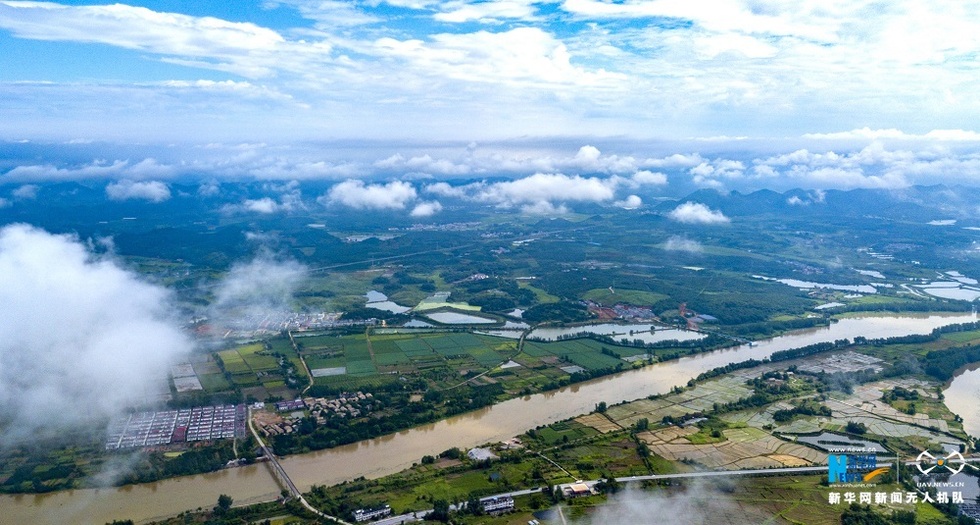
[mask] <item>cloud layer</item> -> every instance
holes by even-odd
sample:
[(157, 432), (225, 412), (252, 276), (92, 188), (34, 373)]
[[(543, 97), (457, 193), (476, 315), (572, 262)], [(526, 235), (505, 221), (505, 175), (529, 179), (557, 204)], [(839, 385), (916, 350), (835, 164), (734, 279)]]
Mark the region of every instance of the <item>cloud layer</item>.
[[(217, 136), (307, 139), (321, 136), (450, 139), (477, 139), (564, 135), (583, 128), (599, 136), (662, 137), (811, 136), (831, 140), (845, 129), (868, 130), (864, 137), (904, 138), (930, 135), (928, 125), (951, 131), (972, 126), (980, 112), (980, 100), (975, 95), (976, 67), (972, 59), (980, 50), (975, 34), (980, 12), (972, 2), (943, 0), (926, 7), (914, 0), (894, 0), (883, 10), (876, 1), (767, 3), (733, 0), (706, 8), (665, 0), (532, 2), (527, 0), (350, 2), (283, 0), (248, 2), (232, 17), (224, 8), (199, 6), (190, 13), (156, 11), (136, 0), (129, 5), (69, 5), (50, 2), (0, 1), (0, 39), (20, 41), (3, 49), (12, 57), (0, 87), (0, 99), (22, 101), (6, 111), (0, 135), (95, 139), (182, 140)], [(936, 140), (974, 140), (973, 135), (955, 132), (931, 135)]]

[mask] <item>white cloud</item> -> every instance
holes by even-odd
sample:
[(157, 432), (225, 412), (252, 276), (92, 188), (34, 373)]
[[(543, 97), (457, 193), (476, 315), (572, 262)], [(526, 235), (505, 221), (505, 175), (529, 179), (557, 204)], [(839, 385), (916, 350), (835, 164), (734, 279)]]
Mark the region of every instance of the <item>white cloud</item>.
[(434, 19), (445, 22), (459, 23), (473, 21), (488, 23), (498, 22), (502, 19), (517, 19), (527, 21), (535, 19), (534, 0), (493, 0), (477, 2), (463, 1), (456, 0), (439, 4), (443, 11), (434, 15)]
[(614, 205), (627, 209), (634, 209), (639, 208), (642, 204), (642, 200), (639, 196), (635, 195), (630, 195), (622, 201), (617, 201)]
[(378, 184), (372, 184), (366, 185), (362, 180), (348, 180), (334, 186), (327, 194), (317, 199), (323, 204), (334, 203), (357, 209), (403, 209), (417, 197), (417, 192), (411, 184), (399, 181), (395, 181), (384, 185)]
[(417, 72), (472, 82), (497, 84), (506, 86), (553, 87), (563, 86), (576, 87), (595, 87), (618, 82), (624, 75), (598, 70), (592, 70), (573, 64), (566, 44), (541, 28), (533, 27), (519, 27), (501, 32), (478, 31), (473, 33), (446, 33), (430, 35), (429, 41), (414, 39), (404, 41), (386, 37), (376, 40), (373, 52), (379, 55), (402, 59)]
[(293, 297), (295, 292), (308, 276), (308, 268), (293, 260), (280, 260), (267, 253), (263, 253), (250, 262), (235, 264), (219, 283), (214, 293), (214, 299), (209, 307), (209, 316), (220, 324), (231, 326), (243, 320), (246, 324), (257, 318), (261, 319), (271, 313), (279, 313), (293, 310)]
[[(695, 479), (684, 483), (684, 487), (667, 490), (644, 490), (628, 486), (623, 490), (610, 496), (607, 503), (599, 506), (585, 518), (569, 520), (570, 525), (623, 524), (643, 523), (648, 524), (697, 525), (705, 523), (728, 522), (737, 523), (746, 516), (746, 510), (737, 502), (732, 500), (723, 489), (711, 482)], [(721, 483), (732, 484), (727, 480)]]
[(257, 76), (269, 74), (272, 65), (267, 59), (262, 64), (249, 56), (271, 51), (285, 42), (283, 37), (274, 31), (249, 23), (231, 22), (211, 17), (194, 17), (181, 14), (157, 12), (146, 8), (120, 4), (108, 5), (73, 6), (44, 2), (1, 2), (0, 7), (0, 26), (9, 30), (17, 37), (53, 41), (65, 41), (106, 44), (134, 50), (178, 57), (189, 57), (188, 63), (200, 66), (234, 70), (247, 76)]
[(414, 207), (410, 214), (413, 217), (428, 217), (434, 215), (442, 210), (442, 205), (437, 201), (426, 201), (418, 204)]
[(276, 7), (283, 5), (295, 7), (305, 18), (315, 21), (318, 28), (323, 29), (331, 29), (337, 27), (356, 26), (375, 23), (382, 20), (377, 17), (366, 13), (358, 8), (356, 4), (348, 2), (333, 0), (319, 0), (312, 2), (305, 0), (267, 0), (265, 3), (267, 7)]
[(156, 203), (162, 202), (169, 199), (171, 196), (170, 188), (164, 183), (159, 181), (147, 181), (139, 182), (127, 179), (108, 184), (105, 189), (107, 196), (112, 200), (130, 200), (134, 199), (145, 200)]
[(559, 174), (547, 174), (539, 173), (516, 180), (490, 184), (480, 190), (476, 197), (480, 200), (510, 206), (517, 204), (556, 201), (566, 201), (600, 202), (612, 200), (615, 195), (616, 181), (609, 179), (589, 178)]
[(279, 192), (279, 200), (267, 196), (256, 199), (246, 199), (238, 204), (228, 204), (222, 207), (222, 211), (229, 214), (240, 213), (257, 213), (262, 214), (285, 213), (306, 209), (299, 187), (299, 183), (295, 180), (283, 184), (267, 183), (263, 185), (264, 191)]
[(406, 169), (421, 172), (432, 173), (442, 175), (462, 175), (467, 174), (471, 171), (470, 167), (464, 164), (459, 164), (446, 159), (434, 159), (429, 154), (425, 154), (406, 159), (401, 154), (396, 154), (374, 163), (376, 167), (384, 169)]
[(4, 179), (10, 181), (33, 181), (72, 180), (121, 178), (136, 179), (171, 176), (177, 172), (172, 166), (160, 164), (154, 158), (146, 158), (135, 164), (128, 160), (115, 160), (111, 162), (100, 159), (89, 164), (73, 167), (58, 167), (52, 164), (28, 165), (16, 166), (5, 174)]
[(883, 129), (873, 129), (865, 127), (849, 131), (828, 133), (812, 133), (804, 134), (803, 138), (819, 140), (877, 140), (886, 139), (909, 140), (944, 141), (955, 142), (973, 142), (980, 141), (980, 133), (971, 130), (953, 129), (939, 129), (930, 131), (924, 134), (910, 134), (895, 128)]
[(703, 251), (703, 246), (697, 241), (679, 236), (671, 236), (663, 245), (663, 249), (669, 251), (677, 251), (693, 253), (699, 253)]
[(171, 295), (166, 289), (147, 283), (110, 260), (96, 258), (75, 238), (53, 235), (23, 224), (0, 228), (0, 304), (4, 305), (4, 315), (0, 316), (0, 421), (7, 425), (0, 434), (5, 444), (64, 432), (120, 415), (126, 407), (143, 403), (148, 392), (166, 393), (167, 370), (175, 359), (191, 350), (191, 344), (172, 317)]
[(427, 192), (445, 197), (456, 198), (463, 198), (469, 195), (467, 191), (473, 188), (473, 185), (463, 186), (453, 186), (445, 182), (438, 182), (425, 186), (424, 190)]
[(250, 199), (243, 201), (240, 208), (246, 211), (264, 214), (269, 214), (274, 213), (280, 210), (279, 203), (273, 199), (268, 197), (264, 197), (259, 199)]
[(567, 214), (569, 211), (567, 207), (563, 205), (559, 205), (557, 206), (550, 202), (546, 201), (540, 201), (534, 203), (528, 204), (521, 207), (521, 213), (531, 215), (546, 215), (550, 216)]
[(668, 179), (666, 175), (658, 172), (656, 173), (646, 170), (642, 170), (637, 172), (632, 176), (632, 180), (638, 184), (651, 185), (664, 185), (668, 183)]
[(12, 202), (8, 199), (0, 197), (0, 209), (2, 209), (8, 207), (12, 205)]
[(202, 182), (198, 187), (197, 194), (203, 197), (212, 197), (217, 196), (220, 192), (220, 183), (216, 180), (212, 179), (207, 181)]
[(689, 224), (723, 224), (731, 221), (721, 211), (712, 210), (702, 203), (686, 202), (677, 207), (668, 214), (668, 217), (678, 222)]
[(30, 184), (25, 184), (12, 191), (11, 195), (17, 199), (28, 200), (32, 200), (36, 198), (39, 187), (38, 185)]

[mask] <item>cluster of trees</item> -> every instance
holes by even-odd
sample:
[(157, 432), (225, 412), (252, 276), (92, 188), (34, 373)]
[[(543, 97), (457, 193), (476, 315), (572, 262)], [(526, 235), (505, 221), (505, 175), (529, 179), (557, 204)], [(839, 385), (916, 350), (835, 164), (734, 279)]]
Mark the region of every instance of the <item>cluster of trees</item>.
[(430, 391), (421, 402), (409, 402), (410, 391), (405, 389), (409, 386), (394, 383), (387, 387), (388, 393), (381, 390), (374, 391), (375, 402), (387, 408), (383, 411), (375, 411), (369, 416), (355, 420), (339, 419), (329, 419), (326, 424), (317, 426), (314, 421), (309, 425), (302, 425), (295, 433), (276, 436), (271, 440), (277, 453), (289, 454), (334, 447), (376, 437), (490, 405), (504, 392), (501, 384), (495, 384), (475, 387), (468, 385), (445, 391)]
[[(178, 456), (169, 458), (160, 452), (151, 452), (143, 456), (141, 461), (119, 479), (118, 484), (145, 483), (173, 477), (216, 471), (222, 468), (230, 461), (236, 458), (232, 443), (226, 440), (218, 442), (210, 446), (188, 449)], [(254, 461), (256, 455), (252, 451), (255, 446), (250, 437), (247, 442), (239, 447), (243, 457), (247, 461)]]
[(872, 302), (852, 304), (835, 310), (841, 312), (892, 312), (897, 313), (908, 312), (951, 311), (969, 311), (973, 308), (971, 303), (964, 301), (940, 300), (923, 300), (921, 301), (901, 301), (874, 303)]
[(956, 370), (970, 363), (980, 361), (980, 346), (969, 346), (965, 347), (942, 350), (929, 351), (922, 360), (922, 365), (925, 373), (943, 382), (952, 378)]
[(565, 323), (571, 323), (584, 321), (591, 318), (586, 306), (578, 302), (566, 301), (560, 301), (555, 303), (544, 303), (533, 306), (525, 311), (522, 316), (523, 319), (531, 323), (537, 323), (547, 321), (555, 321)]
[(791, 421), (796, 415), (823, 416), (831, 417), (832, 413), (830, 408), (825, 405), (818, 402), (815, 400), (809, 399), (802, 402), (790, 409), (777, 410), (773, 415), (773, 419), (777, 422), (783, 423)]
[(920, 397), (918, 391), (914, 389), (907, 389), (897, 385), (894, 389), (884, 391), (882, 399), (887, 402), (893, 401), (899, 399), (910, 401), (914, 401), (919, 400)]
[(773, 353), (770, 358), (771, 361), (776, 362), (800, 358), (849, 346), (852, 343), (847, 339), (843, 339), (830, 342), (817, 343), (797, 348), (778, 351)]
[(745, 337), (752, 337), (756, 338), (772, 336), (785, 331), (796, 330), (829, 325), (829, 320), (823, 317), (802, 317), (804, 318), (789, 319), (777, 321), (767, 320), (740, 324), (726, 327), (726, 331), (736, 336)]

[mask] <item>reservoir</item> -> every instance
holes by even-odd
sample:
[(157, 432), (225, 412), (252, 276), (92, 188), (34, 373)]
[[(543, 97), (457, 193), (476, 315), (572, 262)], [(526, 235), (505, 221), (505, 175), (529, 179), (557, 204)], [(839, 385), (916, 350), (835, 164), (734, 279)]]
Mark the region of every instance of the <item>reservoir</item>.
[[(976, 321), (975, 313), (925, 316), (875, 316), (845, 319), (828, 327), (810, 329), (756, 343), (715, 351), (612, 375), (541, 394), (514, 399), (476, 411), (394, 434), (333, 449), (286, 457), (281, 463), (299, 489), (305, 490), (314, 484), (330, 485), (362, 476), (372, 478), (394, 473), (408, 467), (425, 455), (433, 455), (455, 446), (468, 447), (506, 439), (532, 428), (589, 412), (602, 400), (610, 404), (666, 392), (705, 371), (734, 362), (766, 358), (776, 351), (859, 336), (877, 338), (928, 333), (939, 326)], [(108, 489), (63, 491), (44, 495), (0, 495), (0, 514), (10, 523), (103, 523), (118, 519), (132, 519), (138, 522), (176, 514), (189, 509), (214, 506), (220, 493), (232, 496), (236, 504), (275, 499), (280, 490), (264, 465), (254, 465), (210, 474), (182, 477), (159, 482)], [(956, 394), (947, 389), (947, 404), (966, 419), (965, 410), (954, 408), (950, 400), (954, 395), (967, 406), (976, 406), (980, 375), (975, 372), (976, 380), (972, 385), (959, 382), (964, 373), (949, 386), (961, 388)]]

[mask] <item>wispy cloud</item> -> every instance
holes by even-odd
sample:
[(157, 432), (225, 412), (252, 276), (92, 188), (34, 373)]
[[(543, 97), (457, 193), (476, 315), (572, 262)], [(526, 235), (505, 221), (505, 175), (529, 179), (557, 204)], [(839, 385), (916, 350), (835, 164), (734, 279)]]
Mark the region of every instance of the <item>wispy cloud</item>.
[(699, 253), (703, 251), (703, 247), (700, 242), (680, 236), (671, 236), (663, 245), (663, 249), (669, 251), (677, 251), (693, 253)]
[(219, 282), (214, 292), (214, 298), (208, 308), (208, 316), (220, 324), (231, 325), (243, 322), (247, 324), (270, 314), (291, 311), (294, 292), (308, 276), (308, 268), (294, 260), (277, 257), (267, 250), (263, 250), (254, 260), (234, 264), (229, 271)]

